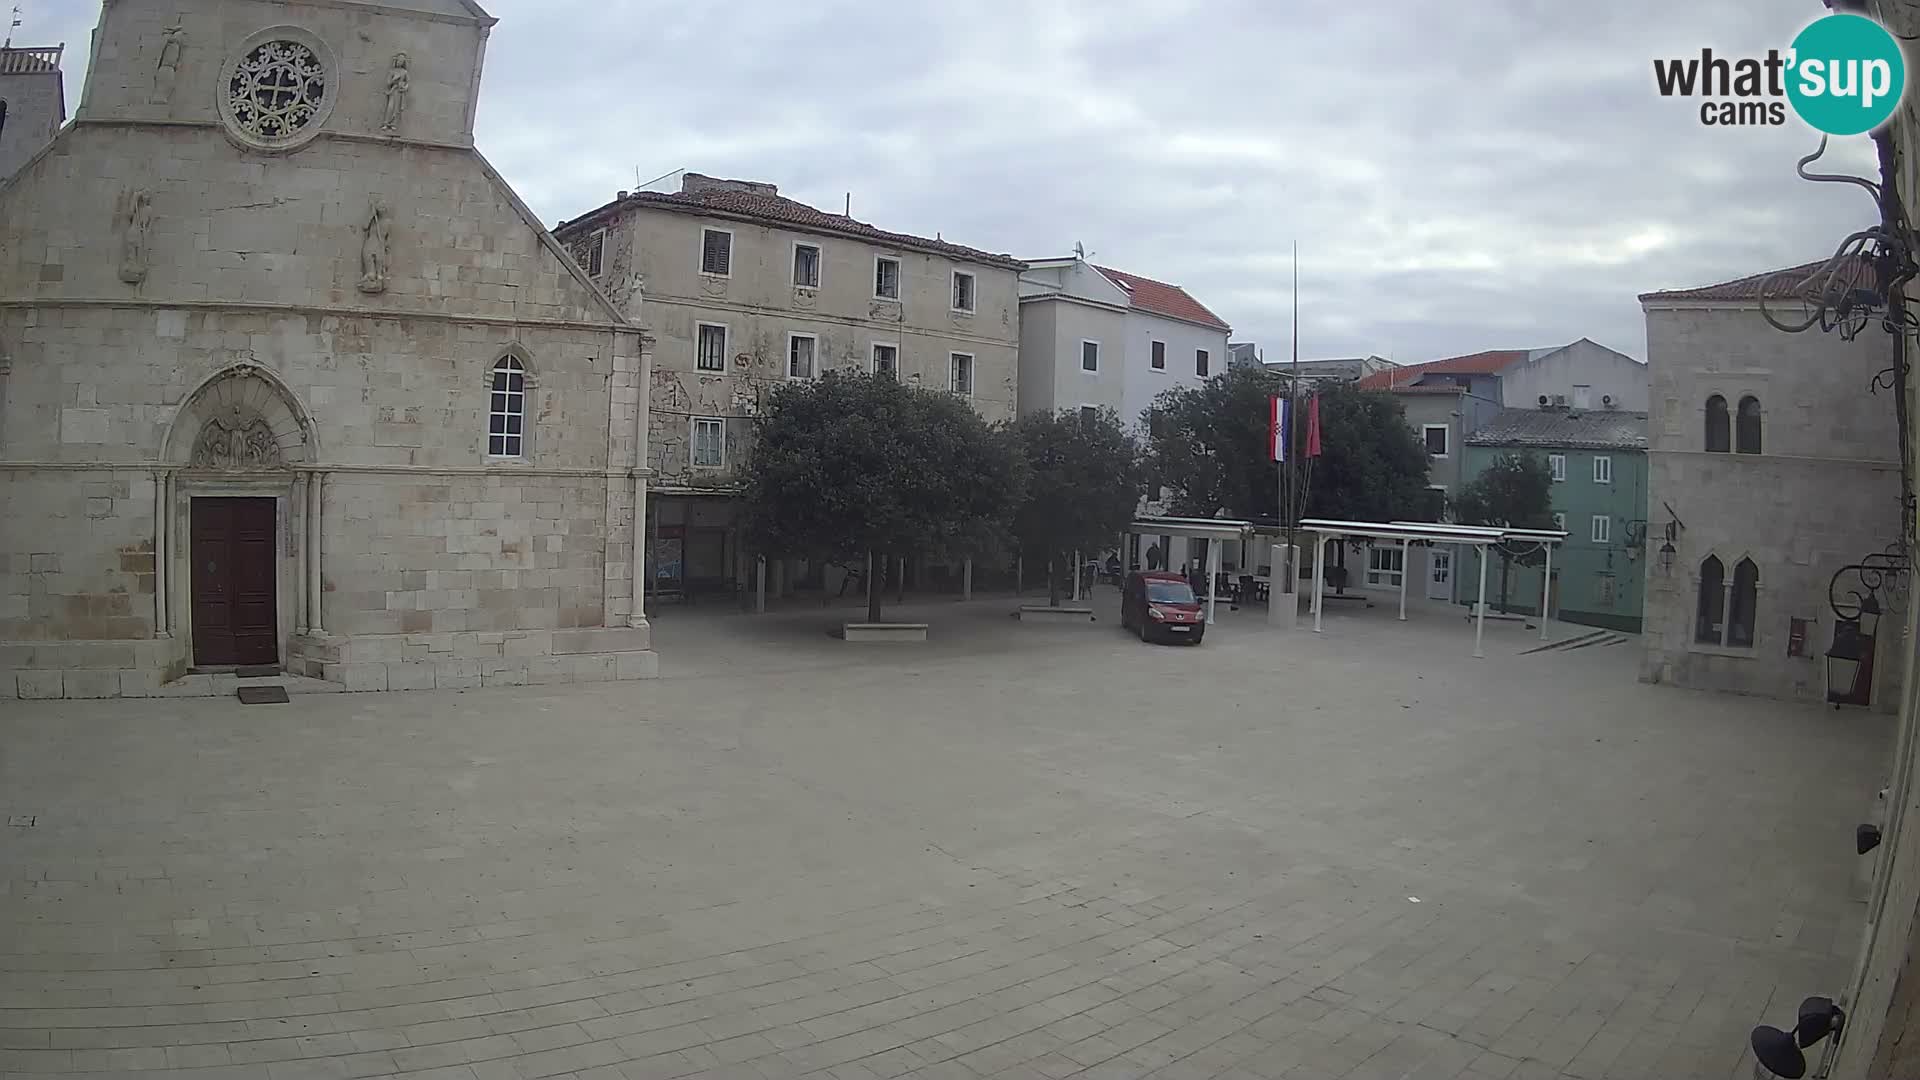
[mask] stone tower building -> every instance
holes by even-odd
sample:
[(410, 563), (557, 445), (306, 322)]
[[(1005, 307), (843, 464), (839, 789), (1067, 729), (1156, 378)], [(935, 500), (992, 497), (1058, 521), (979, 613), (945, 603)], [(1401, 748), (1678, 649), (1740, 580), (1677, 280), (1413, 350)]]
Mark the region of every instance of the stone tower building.
[(4, 181), (46, 144), (66, 119), (63, 77), (60, 67), (64, 44), (49, 48), (0, 47), (0, 183)]
[(104, 7), (76, 120), (0, 189), (0, 592), (0, 696), (81, 697), (158, 693), (190, 671), (265, 664), (367, 690), (643, 677), (656, 670), (645, 618), (632, 604), (636, 506), (644, 506), (645, 338), (588, 279), (472, 145), (481, 60), (493, 20), (468, 0), (273, 2), (269, 0), (113, 0)]

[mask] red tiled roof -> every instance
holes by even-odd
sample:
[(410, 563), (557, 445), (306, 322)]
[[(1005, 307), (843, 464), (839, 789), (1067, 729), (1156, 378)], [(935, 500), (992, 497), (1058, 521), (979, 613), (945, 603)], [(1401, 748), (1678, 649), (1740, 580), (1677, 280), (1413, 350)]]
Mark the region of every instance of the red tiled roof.
[(1481, 352), (1381, 371), (1363, 377), (1358, 384), (1361, 389), (1404, 389), (1427, 374), (1495, 374), (1518, 362), (1524, 361), (1529, 350), (1489, 350)]
[(831, 214), (780, 195), (734, 190), (707, 190), (670, 193), (639, 191), (627, 195), (555, 228), (571, 233), (586, 222), (617, 208), (628, 206), (649, 206), (692, 214), (714, 214), (798, 227), (813, 231), (849, 237), (907, 249), (921, 250), (959, 260), (1017, 270), (1025, 270), (1025, 263), (1004, 254), (998, 254), (938, 240), (887, 231), (840, 214)]
[[(1794, 295), (1794, 288), (1828, 260), (1765, 272), (1706, 286), (1644, 293), (1637, 298), (1642, 302), (1655, 301), (1692, 300), (1735, 302), (1760, 300), (1764, 288), (1767, 299), (1788, 298)], [(1873, 282), (1872, 267), (1856, 256), (1847, 273), (1864, 284)]]
[(1150, 312), (1230, 332), (1232, 328), (1179, 286), (1096, 265), (1095, 269), (1128, 292), (1132, 306)]

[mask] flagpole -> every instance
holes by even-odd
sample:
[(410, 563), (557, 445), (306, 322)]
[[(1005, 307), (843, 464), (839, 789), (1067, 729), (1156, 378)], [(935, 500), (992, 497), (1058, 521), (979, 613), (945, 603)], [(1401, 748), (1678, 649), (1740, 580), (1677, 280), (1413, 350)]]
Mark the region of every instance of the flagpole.
[(1290, 594), (1295, 592), (1298, 577), (1297, 567), (1290, 564), (1299, 557), (1296, 549), (1298, 517), (1296, 503), (1298, 499), (1296, 475), (1297, 461), (1295, 433), (1299, 420), (1297, 400), (1299, 376), (1298, 321), (1298, 240), (1292, 244), (1292, 345), (1290, 379), (1288, 398), (1285, 457), (1282, 467), (1284, 498), (1281, 510), (1287, 538), (1288, 579), (1282, 592)]

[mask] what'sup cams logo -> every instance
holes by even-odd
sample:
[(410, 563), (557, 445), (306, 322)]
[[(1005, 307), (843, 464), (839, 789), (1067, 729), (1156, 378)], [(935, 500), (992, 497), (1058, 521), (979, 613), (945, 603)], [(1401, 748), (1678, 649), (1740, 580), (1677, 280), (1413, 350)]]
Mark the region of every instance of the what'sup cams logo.
[(1900, 101), (1906, 86), (1905, 61), (1897, 40), (1874, 20), (1855, 14), (1835, 14), (1816, 20), (1798, 34), (1786, 52), (1770, 48), (1764, 58), (1726, 58), (1703, 48), (1699, 57), (1654, 60), (1655, 83), (1661, 96), (1700, 98), (1700, 123), (1710, 126), (1784, 125), (1789, 104), (1804, 122), (1829, 136), (1866, 133), (1887, 121)]

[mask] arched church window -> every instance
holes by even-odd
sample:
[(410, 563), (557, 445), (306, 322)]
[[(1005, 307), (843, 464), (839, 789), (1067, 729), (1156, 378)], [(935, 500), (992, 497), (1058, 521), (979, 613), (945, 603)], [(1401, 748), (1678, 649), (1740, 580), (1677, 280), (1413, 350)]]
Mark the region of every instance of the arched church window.
[(524, 457), (526, 409), (526, 371), (520, 360), (511, 355), (502, 355), (492, 370), (488, 435), (488, 457)]

